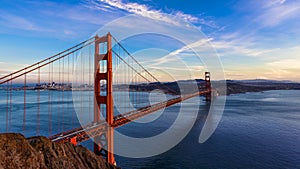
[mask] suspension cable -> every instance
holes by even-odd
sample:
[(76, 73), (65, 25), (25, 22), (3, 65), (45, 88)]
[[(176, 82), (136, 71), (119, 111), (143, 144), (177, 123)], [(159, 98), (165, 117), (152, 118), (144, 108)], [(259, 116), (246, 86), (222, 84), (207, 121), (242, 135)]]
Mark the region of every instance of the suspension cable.
[(127, 54), (133, 61), (137, 64), (148, 74), (155, 80), (159, 83), (161, 84), (174, 94), (178, 94), (178, 92), (177, 92), (172, 89), (168, 87), (162, 83), (152, 74), (144, 67), (129, 53), (123, 45), (121, 45), (121, 44), (113, 35), (112, 37), (118, 46), (120, 46)]
[[(47, 65), (65, 57), (77, 51), (78, 51), (83, 48), (95, 42), (95, 40), (89, 42), (88, 41), (92, 39), (91, 37), (90, 39), (81, 43), (69, 49), (64, 51), (65, 52), (60, 52), (60, 53), (53, 56), (49, 58), (45, 59), (44, 60), (27, 67), (26, 68), (27, 69), (31, 68), (33, 69), (28, 70), (24, 73), (19, 74), (16, 76), (11, 76), (14, 75), (21, 72), (21, 71), (25, 70), (25, 68), (24, 68), (15, 72), (10, 74), (11, 77), (8, 79), (0, 82), (0, 84), (2, 84), (8, 82), (17, 78), (24, 75), (25, 73), (29, 73), (33, 71), (43, 67)], [(0, 80), (4, 79), (10, 76), (8, 75), (5, 76), (0, 78)], [(67, 53), (61, 56), (60, 56), (60, 55), (68, 51), (69, 51), (71, 52), (69, 52)], [(86, 43), (84, 42), (88, 42), (82, 46), (80, 46), (82, 43)], [(53, 60), (47, 62), (46, 61), (53, 58)], [(32, 68), (34, 66), (38, 66), (34, 68)], [(59, 56), (61, 57), (56, 58), (58, 56)], [(40, 65), (42, 63), (44, 63), (44, 64)], [(79, 45), (80, 47), (78, 47)], [(71, 51), (69, 50), (73, 50)], [(79, 48), (76, 48), (77, 47)], [(77, 49), (74, 49), (75, 48)]]
[[(153, 82), (144, 76), (133, 67), (122, 58), (118, 53), (113, 50), (111, 51), (121, 60), (129, 67), (134, 71), (141, 77), (150, 83), (151, 83)], [(167, 90), (171, 91), (175, 94), (179, 93), (177, 92), (176, 92), (172, 89), (171, 89), (159, 81), (152, 75), (153, 78), (158, 81), (158, 83), (162, 84), (166, 89), (167, 87)], [(154, 85), (158, 87), (159, 88), (161, 88), (161, 86), (158, 86), (160, 85), (154, 83)], [(146, 69), (142, 67), (142, 69), (143, 69), (148, 72), (149, 71), (145, 70)], [(139, 63), (135, 61), (135, 62), (139, 64)]]

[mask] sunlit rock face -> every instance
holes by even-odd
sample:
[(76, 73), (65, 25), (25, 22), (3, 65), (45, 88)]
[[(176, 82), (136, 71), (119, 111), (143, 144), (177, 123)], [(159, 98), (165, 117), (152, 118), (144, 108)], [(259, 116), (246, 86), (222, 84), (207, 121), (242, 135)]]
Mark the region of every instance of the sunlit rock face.
[(93, 168), (98, 169), (113, 169), (118, 167), (109, 164), (102, 158), (96, 155), (92, 152), (85, 148), (81, 146), (74, 146), (68, 143), (63, 144), (61, 143), (55, 143), (49, 140), (48, 138), (39, 136), (26, 139), (23, 135), (19, 134), (11, 133), (4, 134), (0, 134), (0, 168), (11, 169), (22, 168), (31, 169), (48, 169), (57, 169), (61, 168), (68, 169)]

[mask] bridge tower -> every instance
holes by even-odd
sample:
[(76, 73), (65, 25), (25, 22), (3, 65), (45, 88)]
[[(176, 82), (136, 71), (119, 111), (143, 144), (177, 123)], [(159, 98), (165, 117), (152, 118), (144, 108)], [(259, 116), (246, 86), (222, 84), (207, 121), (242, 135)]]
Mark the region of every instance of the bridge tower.
[(211, 85), (210, 76), (210, 72), (205, 72), (205, 82), (206, 90), (210, 92), (206, 94), (206, 101), (211, 101)]
[[(113, 74), (112, 69), (112, 60), (111, 35), (109, 32), (106, 36), (98, 37), (96, 34), (95, 41), (95, 46), (94, 67), (95, 74), (94, 75), (95, 79), (94, 84), (94, 123), (100, 123), (100, 114), (100, 110), (103, 110), (105, 106), (106, 114), (106, 120), (108, 124), (107, 132), (102, 133), (94, 138), (94, 150), (95, 154), (105, 157), (108, 162), (115, 165), (114, 152), (114, 128), (110, 126), (113, 124), (114, 116), (113, 104), (112, 83)], [(106, 47), (106, 52), (101, 51), (103, 53), (100, 53), (100, 44), (105, 50)], [(106, 86), (106, 90), (103, 89), (103, 86), (105, 89), (105, 85), (101, 84), (101, 82), (105, 82)], [(102, 65), (103, 67), (99, 67)], [(102, 92), (106, 91), (106, 93)], [(103, 109), (100, 108), (103, 107)]]

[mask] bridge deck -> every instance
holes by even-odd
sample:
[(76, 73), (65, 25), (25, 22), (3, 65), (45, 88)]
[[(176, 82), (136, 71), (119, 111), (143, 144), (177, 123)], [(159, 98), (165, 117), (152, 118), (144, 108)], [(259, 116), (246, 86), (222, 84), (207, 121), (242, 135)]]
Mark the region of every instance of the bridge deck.
[[(140, 118), (144, 116), (164, 108), (186, 100), (196, 96), (203, 95), (204, 95), (210, 92), (211, 91), (206, 90), (204, 91), (199, 92), (192, 94), (186, 95), (182, 97), (177, 97), (166, 101), (141, 108), (137, 110), (131, 111), (124, 114), (118, 115), (114, 117), (114, 122), (112, 126), (110, 127), (116, 128), (124, 125)], [(70, 142), (74, 144), (85, 141), (91, 138), (99, 135), (106, 131), (109, 126), (105, 120), (103, 120), (98, 123), (92, 123), (85, 126), (61, 133), (57, 134), (53, 136), (49, 137), (52, 141), (57, 142)]]

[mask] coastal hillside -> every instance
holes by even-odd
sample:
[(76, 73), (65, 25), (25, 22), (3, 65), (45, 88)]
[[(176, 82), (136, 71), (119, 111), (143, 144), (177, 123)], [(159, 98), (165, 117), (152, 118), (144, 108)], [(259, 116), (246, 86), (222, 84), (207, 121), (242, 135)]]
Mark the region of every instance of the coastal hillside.
[[(228, 80), (224, 81), (213, 81), (212, 84), (212, 88), (216, 90), (217, 90), (219, 95), (228, 95), (240, 93), (253, 92), (259, 92), (271, 90), (300, 90), (300, 83), (288, 81), (265, 80)], [(197, 79), (193, 80), (184, 80), (173, 82), (168, 82), (163, 84), (169, 89), (176, 92), (181, 94), (197, 92), (196, 88), (191, 88), (192, 84), (198, 83), (196, 84), (201, 88), (205, 88), (205, 81), (202, 79)], [(151, 91), (155, 89), (157, 89), (158, 84), (152, 83), (146, 85), (141, 84), (137, 85), (130, 85), (130, 90), (135, 91)], [(168, 92), (168, 90), (165, 91)]]
[(75, 146), (69, 143), (61, 144), (63, 143), (55, 143), (45, 137), (40, 136), (26, 139), (23, 135), (14, 133), (8, 133), (4, 134), (0, 134), (0, 169), (15, 169), (19, 168), (34, 169), (81, 169), (85, 168), (102, 169), (113, 169), (118, 168), (112, 165), (107, 163), (103, 158), (96, 155), (92, 152), (85, 148), (81, 146)]

